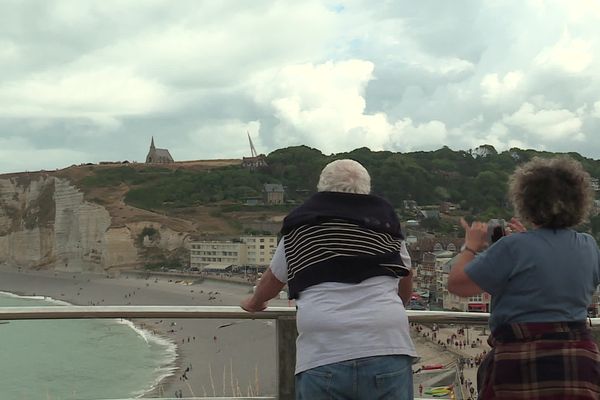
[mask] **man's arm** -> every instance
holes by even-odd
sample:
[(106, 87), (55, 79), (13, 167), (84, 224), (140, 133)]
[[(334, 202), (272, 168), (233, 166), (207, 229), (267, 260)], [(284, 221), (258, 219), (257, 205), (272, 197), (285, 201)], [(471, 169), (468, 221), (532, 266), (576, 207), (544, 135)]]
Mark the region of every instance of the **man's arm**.
[(256, 312), (264, 310), (267, 306), (267, 301), (276, 297), (286, 284), (279, 281), (272, 272), (270, 268), (268, 268), (259, 281), (254, 294), (241, 302), (241, 307), (248, 312)]
[(413, 287), (413, 273), (411, 268), (408, 275), (401, 278), (399, 282), (398, 289), (398, 293), (403, 302), (405, 306), (409, 303), (412, 295)]

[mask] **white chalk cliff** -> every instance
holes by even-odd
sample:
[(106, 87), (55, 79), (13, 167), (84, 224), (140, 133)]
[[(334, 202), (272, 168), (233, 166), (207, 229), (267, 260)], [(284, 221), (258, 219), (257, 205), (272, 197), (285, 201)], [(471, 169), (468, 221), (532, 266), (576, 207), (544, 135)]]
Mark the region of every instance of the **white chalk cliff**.
[(69, 271), (94, 270), (99, 271), (114, 267), (133, 265), (139, 262), (139, 256), (134, 234), (128, 227), (111, 227), (111, 216), (103, 206), (86, 201), (82, 192), (67, 180), (45, 175), (20, 176), (0, 179), (0, 261), (27, 267), (46, 267)]

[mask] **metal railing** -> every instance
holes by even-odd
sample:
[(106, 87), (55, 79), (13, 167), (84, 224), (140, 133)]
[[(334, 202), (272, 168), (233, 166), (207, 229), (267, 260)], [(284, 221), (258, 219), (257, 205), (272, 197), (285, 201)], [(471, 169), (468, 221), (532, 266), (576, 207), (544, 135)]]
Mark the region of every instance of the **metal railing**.
[[(236, 306), (61, 306), (59, 307), (0, 307), (0, 320), (40, 320), (69, 319), (110, 319), (114, 318), (137, 319), (249, 319), (276, 320), (276, 326), (278, 393), (278, 400), (294, 400), (294, 381), (296, 326), (295, 321), (296, 309), (292, 307), (270, 307), (261, 312), (251, 314)], [(409, 322), (425, 323), (475, 325), (487, 325), (489, 314), (485, 313), (407, 310)], [(600, 326), (600, 318), (593, 318), (589, 320), (592, 326)]]

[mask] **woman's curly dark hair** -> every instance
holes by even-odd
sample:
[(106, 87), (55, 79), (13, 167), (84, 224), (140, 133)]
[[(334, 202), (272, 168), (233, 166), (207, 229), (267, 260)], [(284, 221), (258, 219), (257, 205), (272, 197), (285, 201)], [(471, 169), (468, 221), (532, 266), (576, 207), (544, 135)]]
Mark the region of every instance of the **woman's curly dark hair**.
[(530, 161), (518, 167), (509, 180), (509, 196), (517, 214), (522, 218), (538, 226), (557, 229), (575, 226), (586, 218), (592, 205), (593, 197), (590, 175), (585, 171), (580, 163), (568, 157), (542, 158), (535, 157)]

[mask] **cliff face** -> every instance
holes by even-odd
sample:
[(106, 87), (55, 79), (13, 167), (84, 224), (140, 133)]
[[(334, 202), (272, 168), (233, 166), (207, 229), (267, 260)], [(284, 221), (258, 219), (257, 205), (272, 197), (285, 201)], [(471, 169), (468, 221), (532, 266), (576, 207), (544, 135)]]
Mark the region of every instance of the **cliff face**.
[(138, 263), (138, 251), (133, 234), (128, 227), (112, 228), (109, 212), (102, 206), (85, 201), (83, 194), (67, 180), (49, 176), (36, 175), (29, 177), (20, 176), (0, 180), (0, 261), (12, 263), (27, 267), (53, 267), (57, 269), (70, 271), (99, 270)]

